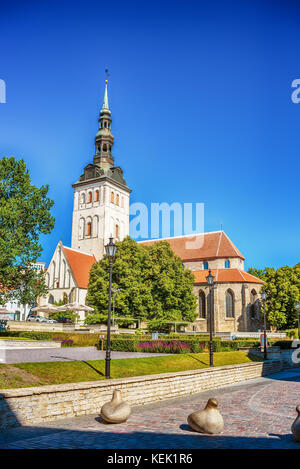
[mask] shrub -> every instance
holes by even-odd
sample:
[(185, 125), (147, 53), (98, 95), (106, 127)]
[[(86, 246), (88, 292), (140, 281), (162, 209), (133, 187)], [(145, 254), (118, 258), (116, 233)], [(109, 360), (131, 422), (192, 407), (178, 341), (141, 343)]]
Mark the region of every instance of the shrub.
[(71, 347), (73, 344), (73, 340), (69, 339), (65, 339), (61, 341), (61, 346), (64, 347)]
[(293, 328), (295, 329), (290, 329), (285, 331), (287, 335), (287, 337), (292, 338), (299, 338), (299, 332), (298, 328)]
[(182, 342), (176, 341), (172, 341), (154, 340), (149, 342), (145, 342), (137, 344), (137, 349), (142, 352), (163, 353), (169, 353), (173, 354), (178, 353), (185, 353), (190, 352), (191, 348), (188, 344)]

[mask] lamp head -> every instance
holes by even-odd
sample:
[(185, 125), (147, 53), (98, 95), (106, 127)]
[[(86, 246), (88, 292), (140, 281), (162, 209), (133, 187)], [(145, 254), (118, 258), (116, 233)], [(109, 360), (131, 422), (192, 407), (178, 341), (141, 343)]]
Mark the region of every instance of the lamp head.
[(109, 242), (106, 246), (105, 244), (105, 250), (106, 254), (111, 262), (113, 262), (116, 254), (117, 246), (114, 244), (113, 239), (114, 238), (110, 237)]
[(211, 271), (209, 268), (209, 273), (207, 277), (206, 278), (208, 285), (211, 285), (209, 286), (213, 285), (214, 281), (214, 277), (211, 273)]

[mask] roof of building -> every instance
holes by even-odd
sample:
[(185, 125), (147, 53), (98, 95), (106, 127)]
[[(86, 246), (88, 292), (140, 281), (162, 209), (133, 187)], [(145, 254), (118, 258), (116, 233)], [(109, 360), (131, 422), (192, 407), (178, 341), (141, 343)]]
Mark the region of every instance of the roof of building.
[[(215, 278), (215, 282), (222, 283), (232, 283), (230, 282), (239, 283), (250, 283), (263, 284), (264, 282), (260, 279), (248, 273), (238, 269), (233, 268), (231, 269), (212, 269), (211, 272)], [(207, 283), (206, 278), (209, 272), (208, 270), (200, 270), (198, 271), (193, 271), (195, 279), (195, 284), (202, 283)]]
[(140, 242), (144, 244), (152, 244), (159, 241), (167, 241), (175, 254), (181, 258), (183, 262), (188, 261), (206, 260), (220, 258), (239, 258), (243, 260), (245, 259), (229, 238), (224, 231), (216, 231), (214, 232), (210, 232), (193, 235), (189, 235), (150, 240)]
[(76, 250), (63, 246), (64, 251), (69, 264), (78, 287), (81, 288), (86, 289), (88, 288), (89, 276), (90, 270), (92, 266), (96, 261), (96, 259), (93, 255)]

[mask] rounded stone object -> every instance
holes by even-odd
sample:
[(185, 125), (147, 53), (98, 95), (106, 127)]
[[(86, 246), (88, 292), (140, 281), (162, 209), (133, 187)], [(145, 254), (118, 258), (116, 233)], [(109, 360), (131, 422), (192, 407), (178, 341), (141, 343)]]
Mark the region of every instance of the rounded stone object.
[(214, 398), (210, 398), (207, 403), (204, 409), (193, 413), (189, 415), (187, 419), (188, 423), (192, 429), (196, 431), (201, 433), (212, 434), (216, 434), (221, 433), (224, 427), (224, 423), (223, 418), (221, 414), (218, 409), (218, 401)]
[(112, 400), (109, 402), (104, 404), (101, 409), (100, 415), (105, 422), (112, 423), (122, 423), (126, 421), (131, 413), (131, 409), (128, 403), (127, 403), (122, 400), (121, 391), (119, 390), (114, 390)]
[(298, 405), (296, 409), (298, 415), (294, 422), (293, 421), (292, 427), (291, 429), (295, 439), (298, 442), (300, 442), (300, 405)]

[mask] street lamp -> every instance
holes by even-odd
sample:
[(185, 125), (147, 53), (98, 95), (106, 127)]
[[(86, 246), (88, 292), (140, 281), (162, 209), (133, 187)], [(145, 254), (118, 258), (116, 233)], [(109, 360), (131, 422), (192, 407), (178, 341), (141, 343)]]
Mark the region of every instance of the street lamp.
[(114, 328), (114, 320), (115, 304), (115, 294), (119, 291), (123, 289), (119, 288), (117, 289), (112, 289), (113, 295), (113, 317), (112, 324)]
[(298, 337), (300, 340), (300, 322), (299, 313), (300, 305), (298, 300), (295, 305), (297, 311), (298, 319)]
[(266, 327), (266, 314), (265, 305), (267, 297), (266, 291), (263, 289), (261, 296), (263, 301), (264, 317), (264, 360), (267, 360), (267, 344)]
[(209, 287), (210, 305), (210, 344), (209, 348), (210, 358), (210, 365), (212, 368), (213, 364), (213, 305), (212, 296), (214, 281), (214, 277), (211, 273), (211, 270), (209, 270), (209, 274), (206, 278), (207, 283)]
[(108, 311), (107, 334), (106, 356), (105, 361), (105, 375), (107, 379), (110, 379), (110, 370), (111, 352), (110, 345), (111, 347), (110, 340), (111, 317), (111, 307), (112, 275), (112, 269), (116, 253), (117, 248), (113, 241), (113, 237), (110, 237), (109, 242), (105, 247), (105, 251), (107, 256), (109, 260), (109, 306)]

